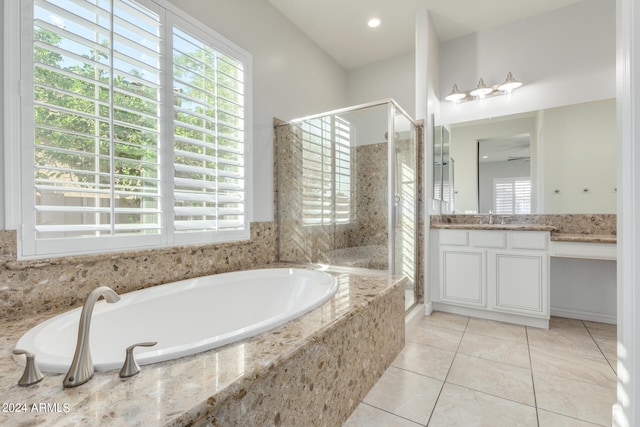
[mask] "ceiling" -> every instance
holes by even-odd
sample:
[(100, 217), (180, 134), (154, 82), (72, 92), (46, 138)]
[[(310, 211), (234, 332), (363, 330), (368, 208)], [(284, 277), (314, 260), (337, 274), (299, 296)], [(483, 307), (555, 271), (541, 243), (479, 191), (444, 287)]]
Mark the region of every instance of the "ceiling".
[[(462, 36), (577, 3), (582, 0), (398, 0), (267, 0), (346, 69), (351, 69), (413, 51), (414, 47), (416, 13), (423, 8), (428, 9), (440, 42), (451, 40)], [(379, 28), (373, 29), (367, 28), (367, 21), (375, 15), (383, 21)]]

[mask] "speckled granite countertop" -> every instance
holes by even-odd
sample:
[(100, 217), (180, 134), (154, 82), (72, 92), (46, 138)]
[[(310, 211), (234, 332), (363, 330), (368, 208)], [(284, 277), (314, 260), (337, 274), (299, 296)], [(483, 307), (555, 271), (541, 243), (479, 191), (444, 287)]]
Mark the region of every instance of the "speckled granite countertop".
[(578, 234), (556, 233), (551, 233), (550, 237), (551, 241), (576, 242), (577, 243), (606, 243), (613, 244), (617, 243), (617, 236), (613, 235), (589, 234)]
[[(145, 366), (140, 374), (129, 379), (120, 379), (117, 371), (97, 372), (89, 382), (76, 388), (62, 389), (63, 374), (46, 374), (42, 382), (29, 387), (18, 387), (17, 382), (23, 372), (11, 353), (19, 337), (30, 328), (58, 313), (48, 312), (25, 320), (5, 322), (0, 340), (0, 394), (4, 410), (0, 411), (0, 425), (24, 426), (41, 425), (134, 425), (138, 426), (175, 425), (191, 425), (203, 411), (217, 405), (230, 396), (241, 395), (255, 380), (264, 376), (274, 367), (291, 357), (308, 342), (315, 341), (318, 330), (329, 330), (345, 315), (363, 310), (374, 299), (399, 285), (405, 279), (370, 270), (338, 268), (327, 271), (339, 278), (339, 287), (334, 297), (323, 305), (301, 317), (262, 335), (192, 356)], [(273, 265), (267, 267), (303, 267), (299, 265)]]
[(537, 224), (472, 224), (450, 223), (435, 223), (430, 225), (432, 229), (455, 229), (478, 230), (499, 230), (522, 231), (552, 231), (556, 229), (554, 226)]

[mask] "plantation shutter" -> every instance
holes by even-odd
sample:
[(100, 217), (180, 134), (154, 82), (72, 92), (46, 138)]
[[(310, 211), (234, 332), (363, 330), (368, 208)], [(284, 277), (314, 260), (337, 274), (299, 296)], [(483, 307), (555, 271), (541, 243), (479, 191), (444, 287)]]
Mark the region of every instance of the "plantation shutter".
[(173, 27), (173, 47), (174, 163), (174, 225), (177, 232), (242, 229), (244, 225), (245, 199), (244, 125), (244, 72), (242, 63), (212, 48), (205, 42), (179, 28)]
[(351, 213), (351, 163), (350, 124), (345, 120), (335, 116), (328, 116), (315, 119), (306, 120), (301, 123), (303, 151), (302, 172), (303, 194), (303, 225), (329, 225), (349, 222)]
[(97, 2), (35, 0), (34, 5), (34, 43), (33, 64), (35, 227), (37, 239), (68, 237), (105, 236), (119, 234), (156, 234), (160, 232), (159, 187), (159, 164), (160, 34), (159, 15), (129, 1)]
[(494, 179), (494, 213), (499, 214), (529, 214), (531, 210), (531, 183), (530, 178), (498, 178)]
[(251, 175), (251, 54), (171, 6), (167, 8), (155, 0), (30, 0), (21, 12), (29, 16), (22, 28), (21, 66), (28, 71), (21, 81), (23, 95), (20, 101), (21, 193), (20, 257), (29, 258), (241, 240), (249, 238)]

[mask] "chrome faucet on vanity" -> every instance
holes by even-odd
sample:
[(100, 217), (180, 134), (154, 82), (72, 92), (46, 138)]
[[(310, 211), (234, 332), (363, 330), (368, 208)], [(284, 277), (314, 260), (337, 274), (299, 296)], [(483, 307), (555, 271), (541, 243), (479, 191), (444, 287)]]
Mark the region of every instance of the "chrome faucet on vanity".
[(76, 348), (73, 360), (70, 368), (63, 381), (63, 385), (65, 388), (78, 386), (87, 382), (93, 376), (94, 368), (90, 352), (90, 328), (91, 318), (96, 301), (103, 295), (108, 304), (117, 302), (120, 298), (117, 293), (107, 286), (101, 286), (92, 291), (87, 298), (84, 304), (80, 318)]

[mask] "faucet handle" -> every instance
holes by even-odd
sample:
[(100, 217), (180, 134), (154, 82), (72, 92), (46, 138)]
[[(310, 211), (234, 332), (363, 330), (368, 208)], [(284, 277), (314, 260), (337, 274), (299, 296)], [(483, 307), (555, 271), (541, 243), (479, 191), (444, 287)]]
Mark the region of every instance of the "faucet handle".
[(502, 215), (501, 221), (501, 225), (505, 225), (505, 218), (510, 218), (513, 216), (507, 215), (503, 216)]
[(138, 346), (151, 347), (157, 344), (157, 342), (141, 342), (127, 347), (125, 361), (119, 375), (122, 378), (127, 378), (135, 375), (139, 373), (141, 369), (137, 363), (133, 354), (133, 350)]
[(27, 386), (35, 384), (41, 381), (45, 377), (38, 368), (35, 362), (35, 355), (25, 350), (19, 349), (14, 349), (12, 354), (19, 355), (24, 354), (26, 357), (26, 363), (24, 371), (22, 376), (18, 382), (18, 385), (23, 386)]

